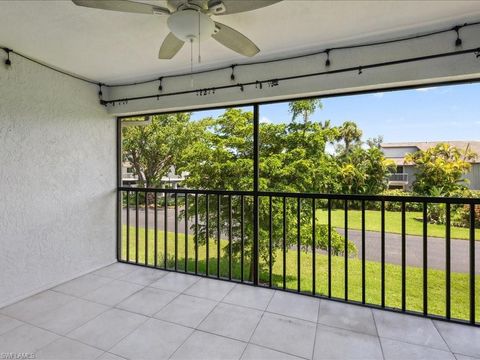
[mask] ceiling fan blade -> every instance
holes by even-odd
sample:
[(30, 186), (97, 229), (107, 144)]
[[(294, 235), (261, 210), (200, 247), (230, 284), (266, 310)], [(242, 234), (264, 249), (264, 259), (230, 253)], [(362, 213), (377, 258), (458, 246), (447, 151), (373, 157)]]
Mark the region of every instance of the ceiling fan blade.
[(216, 40), (223, 45), (236, 52), (242, 55), (246, 56), (251, 57), (257, 54), (260, 50), (252, 41), (245, 36), (239, 32), (221, 23), (215, 22), (216, 27), (219, 31), (213, 34), (212, 37)]
[(215, 15), (225, 15), (243, 12), (250, 11), (265, 7), (277, 3), (283, 0), (208, 0), (208, 8), (213, 9), (212, 14)]
[(178, 52), (182, 47), (184, 45), (184, 41), (181, 40), (177, 38), (174, 34), (170, 32), (167, 36), (163, 42), (159, 51), (159, 56), (158, 54), (159, 59), (172, 59)]
[(135, 2), (128, 0), (71, 0), (75, 5), (80, 6), (108, 10), (124, 12), (146, 14), (170, 14), (170, 11), (166, 8), (156, 6), (148, 4)]

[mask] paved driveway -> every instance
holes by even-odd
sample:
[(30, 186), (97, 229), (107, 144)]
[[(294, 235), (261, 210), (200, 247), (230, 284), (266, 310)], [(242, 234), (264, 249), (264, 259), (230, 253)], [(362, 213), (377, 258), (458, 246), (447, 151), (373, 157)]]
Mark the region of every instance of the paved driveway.
[[(451, 268), (453, 272), (458, 272), (469, 273), (469, 242), (465, 240), (451, 239)], [(445, 270), (445, 242), (444, 238), (428, 237), (428, 267), (434, 269)], [(407, 255), (406, 260), (408, 266), (423, 267), (423, 240), (421, 236), (407, 235), (406, 239)], [(401, 264), (401, 234), (386, 233), (385, 238), (386, 262), (393, 264)], [(366, 231), (366, 248), (365, 252), (367, 260), (376, 261), (380, 261), (381, 255), (381, 234), (378, 232)], [(351, 229), (348, 231), (349, 239), (356, 244), (358, 251), (358, 256), (360, 259), (362, 255), (361, 242), (361, 231)], [(174, 231), (175, 221), (174, 212), (174, 208), (169, 208), (167, 212), (167, 231)], [(163, 209), (158, 209), (158, 229), (163, 230), (164, 213)], [(480, 275), (480, 247), (476, 242), (476, 256), (477, 262), (476, 273)], [(148, 219), (148, 224), (149, 228), (154, 228), (154, 214), (153, 210), (149, 210)], [(139, 221), (140, 227), (145, 227), (145, 211), (139, 210)], [(184, 233), (184, 220), (178, 221), (178, 233)], [(130, 219), (131, 225), (135, 225), (135, 211), (130, 210)], [(123, 223), (126, 223), (126, 209), (122, 213)], [(344, 234), (344, 229), (336, 229), (340, 234)], [(188, 231), (192, 235), (192, 229)], [(194, 223), (192, 218), (189, 222)], [(226, 239), (226, 234), (222, 236)]]

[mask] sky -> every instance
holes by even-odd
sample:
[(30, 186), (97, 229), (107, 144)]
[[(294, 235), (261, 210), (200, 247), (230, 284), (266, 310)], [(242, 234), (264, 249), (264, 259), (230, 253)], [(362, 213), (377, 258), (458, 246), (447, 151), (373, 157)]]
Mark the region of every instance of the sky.
[[(452, 85), (427, 88), (335, 97), (322, 99), (323, 109), (316, 111), (310, 118), (315, 121), (331, 120), (332, 125), (339, 125), (348, 120), (356, 122), (363, 132), (364, 139), (382, 136), (385, 142), (467, 140), (480, 140), (480, 83), (472, 84)], [(260, 122), (287, 123), (291, 121), (291, 115), (288, 111), (288, 102), (260, 106)], [(192, 115), (194, 119), (221, 115), (222, 110), (196, 112)], [(251, 109), (246, 106), (245, 110)]]

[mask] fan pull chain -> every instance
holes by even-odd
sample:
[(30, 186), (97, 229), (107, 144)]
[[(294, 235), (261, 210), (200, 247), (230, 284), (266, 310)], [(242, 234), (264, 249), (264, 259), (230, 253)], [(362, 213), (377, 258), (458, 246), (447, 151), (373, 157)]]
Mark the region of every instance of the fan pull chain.
[(198, 62), (200, 65), (201, 61), (201, 35), (200, 30), (201, 32), (200, 19), (201, 21), (200, 15), (200, 11), (198, 11)]
[(190, 38), (190, 67), (191, 73), (190, 78), (190, 84), (192, 88), (194, 87), (193, 72), (193, 38)]

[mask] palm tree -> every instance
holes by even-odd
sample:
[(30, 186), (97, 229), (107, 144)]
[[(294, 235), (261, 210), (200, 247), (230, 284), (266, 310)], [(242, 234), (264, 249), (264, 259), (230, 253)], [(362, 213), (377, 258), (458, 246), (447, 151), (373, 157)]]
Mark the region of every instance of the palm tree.
[(345, 155), (349, 154), (353, 144), (360, 142), (362, 135), (362, 130), (358, 128), (357, 124), (351, 121), (345, 121), (340, 128), (339, 138), (344, 141), (344, 151)]

